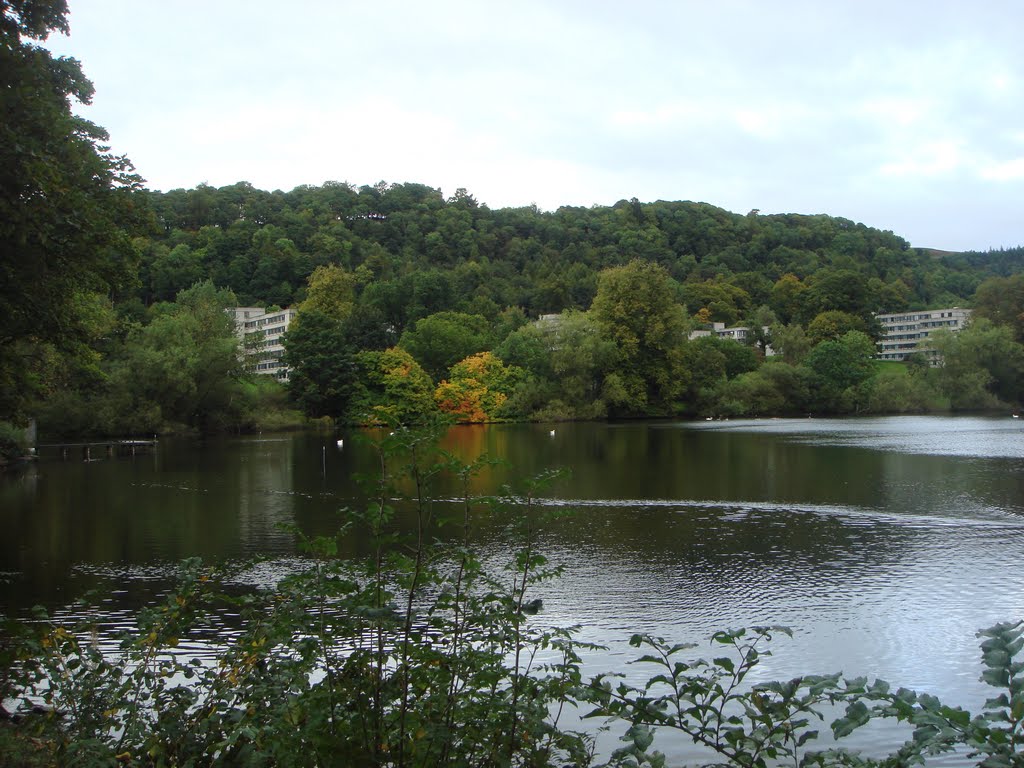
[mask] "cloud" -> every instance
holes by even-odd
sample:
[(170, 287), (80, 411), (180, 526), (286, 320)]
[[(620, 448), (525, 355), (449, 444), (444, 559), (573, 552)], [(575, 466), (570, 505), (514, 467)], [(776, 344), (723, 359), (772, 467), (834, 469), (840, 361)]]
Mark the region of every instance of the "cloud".
[(923, 177), (928, 178), (951, 175), (963, 169), (970, 164), (969, 154), (965, 150), (962, 141), (954, 139), (931, 141), (913, 149), (908, 149), (905, 157), (882, 165), (880, 172), (884, 177)]
[(979, 174), (981, 178), (989, 181), (1006, 182), (1024, 180), (1024, 157), (1018, 157), (1008, 161), (992, 163), (980, 169)]
[[(1023, 178), (1024, 145), (1011, 132), (1024, 123), (1024, 66), (1015, 32), (1024, 21), (1024, 6), (1007, 3), (980, 4), (967, 14), (955, 3), (866, 1), (856, 6), (794, 0), (776, 6), (745, 0), (700, 5), (644, 0), (627, 9), (601, 0), (499, 5), (450, 0), (415, 5), (384, 0), (375, 5), (296, 0), (285, 13), (268, 0), (151, 4), (128, 0), (71, 0), (72, 38), (52, 37), (47, 45), (80, 58), (98, 90), (88, 117), (109, 130), (114, 151), (127, 153), (155, 189), (247, 180), (260, 187), (283, 188), (335, 178), (360, 184), (409, 180), (449, 190), (461, 185), (490, 206), (536, 204), (545, 207), (613, 202), (624, 197), (703, 200), (733, 210), (824, 212), (859, 220), (938, 247), (970, 247), (972, 240), (1013, 245), (1023, 239), (1015, 222)], [(935, 208), (962, 211), (963, 221), (932, 215)]]

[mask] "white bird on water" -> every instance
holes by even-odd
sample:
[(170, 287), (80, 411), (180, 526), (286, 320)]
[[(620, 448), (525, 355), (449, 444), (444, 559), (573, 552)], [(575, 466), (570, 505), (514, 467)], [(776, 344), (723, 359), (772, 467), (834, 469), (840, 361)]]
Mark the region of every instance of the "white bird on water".
[(339, 449), (343, 448), (344, 443), (343, 439), (338, 439), (336, 443)]
[(555, 431), (553, 428), (551, 431), (550, 429), (549, 435), (550, 437), (554, 437), (555, 435)]

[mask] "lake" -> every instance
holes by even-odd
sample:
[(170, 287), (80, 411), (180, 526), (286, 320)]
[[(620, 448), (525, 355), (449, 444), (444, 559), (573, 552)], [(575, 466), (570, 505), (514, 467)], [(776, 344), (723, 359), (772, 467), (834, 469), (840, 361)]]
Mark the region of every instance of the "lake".
[[(985, 697), (976, 630), (1024, 614), (1024, 426), (1017, 418), (931, 417), (815, 419), (555, 425), (503, 425), (454, 427), (443, 446), (468, 460), (484, 452), (508, 462), (483, 472), (475, 486), (480, 492), (554, 467), (570, 470), (544, 501), (575, 513), (543, 528), (540, 548), (566, 572), (539, 589), (545, 607), (535, 620), (556, 625), (581, 625), (580, 638), (609, 647), (585, 657), (588, 672), (623, 670), (635, 684), (647, 678), (643, 670), (622, 664), (634, 655), (626, 643), (630, 634), (643, 631), (682, 642), (701, 642), (717, 629), (764, 624), (789, 625), (795, 635), (773, 643), (774, 655), (760, 668), (759, 679), (780, 679), (807, 672), (876, 676), (978, 710)], [(311, 533), (329, 533), (338, 523), (337, 509), (360, 503), (355, 477), (374, 468), (371, 452), (347, 432), (340, 450), (333, 434), (304, 433), (197, 441), (161, 440), (153, 453), (91, 462), (63, 461), (51, 450), (26, 472), (0, 478), (0, 600), (6, 614), (22, 614), (37, 602), (72, 616), (71, 599), (98, 586), (113, 625), (170, 583), (175, 563), (190, 556), (243, 562), (265, 554), (284, 564), (295, 556), (294, 538), (278, 526), (290, 522)], [(484, 551), (498, 558), (511, 547), (502, 527), (481, 519), (476, 535)], [(364, 550), (367, 541), (356, 535), (342, 544), (350, 555)]]

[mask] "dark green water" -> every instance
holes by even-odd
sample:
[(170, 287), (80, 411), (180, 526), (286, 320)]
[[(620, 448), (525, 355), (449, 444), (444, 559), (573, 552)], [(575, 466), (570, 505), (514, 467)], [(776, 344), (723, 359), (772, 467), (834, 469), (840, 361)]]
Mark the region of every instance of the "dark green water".
[[(551, 559), (565, 566), (564, 578), (543, 587), (544, 610), (538, 621), (582, 627), (581, 638), (610, 646), (586, 659), (591, 671), (616, 669), (628, 655), (627, 636), (641, 631), (697, 643), (719, 628), (758, 624), (786, 624), (796, 637), (778, 642), (761, 678), (782, 678), (806, 671), (864, 674), (939, 695), (946, 702), (978, 708), (984, 698), (975, 630), (1024, 614), (1024, 426), (1011, 418), (900, 417), (879, 419), (563, 425), (508, 425), (453, 429), (444, 446), (469, 460), (484, 452), (506, 459), (512, 468), (491, 468), (478, 481), (479, 491), (553, 467), (566, 467), (572, 474), (555, 486), (548, 502), (577, 512), (545, 529), (542, 546)], [(86, 463), (46, 455), (26, 473), (0, 479), (0, 569), (6, 577), (0, 595), (5, 613), (18, 613), (39, 602), (59, 610), (89, 586), (105, 589), (110, 616), (122, 615), (166, 585), (175, 562), (188, 556), (242, 561), (260, 554), (286, 560), (294, 555), (293, 539), (277, 525), (291, 522), (312, 533), (333, 531), (339, 507), (358, 503), (353, 473), (373, 471), (372, 456), (347, 434), (341, 451), (333, 435), (305, 434), (206, 442), (162, 441), (154, 454)], [(482, 521), (478, 534), (484, 548), (497, 556), (509, 548), (500, 527)], [(344, 543), (355, 554), (366, 544), (355, 535)], [(626, 669), (639, 682), (643, 671)]]

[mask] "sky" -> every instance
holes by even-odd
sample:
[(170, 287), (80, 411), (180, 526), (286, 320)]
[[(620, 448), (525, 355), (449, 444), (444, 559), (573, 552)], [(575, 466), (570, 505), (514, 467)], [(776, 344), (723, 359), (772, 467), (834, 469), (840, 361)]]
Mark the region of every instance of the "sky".
[(326, 0), (69, 0), (71, 35), (52, 35), (44, 44), (56, 53), (78, 58), (97, 89), (92, 104), (76, 111), (109, 130), (112, 150), (129, 157), (152, 190), (247, 182), (267, 190), (338, 181), (356, 185), (413, 182), (440, 189), (448, 197), (461, 187), (492, 208), (610, 205), (621, 199), (704, 201), (738, 213), (827, 213), (895, 232), (915, 246), (972, 251), (1024, 245), (1024, 51), (1019, 42), (1024, 6), (1017, 0), (844, 1), (638, 0), (484, 0), (415, 2)]

